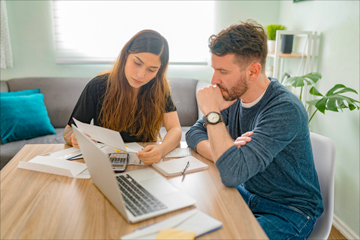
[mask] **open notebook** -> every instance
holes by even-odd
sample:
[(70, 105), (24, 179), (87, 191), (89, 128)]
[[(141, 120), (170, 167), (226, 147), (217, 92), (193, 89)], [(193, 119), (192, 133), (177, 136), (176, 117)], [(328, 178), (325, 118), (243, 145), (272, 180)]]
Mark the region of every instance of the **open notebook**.
[(183, 170), (188, 160), (190, 164), (185, 173), (190, 173), (208, 169), (208, 165), (204, 163), (192, 156), (188, 156), (188, 157), (181, 158), (164, 161), (154, 164), (151, 165), (158, 170), (163, 174), (166, 176), (175, 176), (180, 175)]

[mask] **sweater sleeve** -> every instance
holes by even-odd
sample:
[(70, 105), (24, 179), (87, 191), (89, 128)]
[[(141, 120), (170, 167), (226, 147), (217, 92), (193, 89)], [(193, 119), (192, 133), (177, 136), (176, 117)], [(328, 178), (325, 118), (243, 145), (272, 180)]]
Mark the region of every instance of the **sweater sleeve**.
[(207, 131), (205, 127), (203, 126), (204, 122), (204, 116), (200, 119), (198, 119), (196, 123), (186, 132), (185, 137), (188, 146), (190, 146), (196, 153), (196, 147), (199, 142), (204, 140), (208, 139)]
[[(190, 146), (196, 153), (196, 147), (199, 142), (208, 139), (207, 130), (205, 126), (204, 128), (204, 120), (205, 116), (201, 117), (203, 118), (198, 119), (196, 123), (191, 127), (185, 135), (185, 138), (188, 146)], [(228, 120), (229, 108), (228, 108), (221, 111), (221, 114), (223, 117), (226, 126), (228, 124)]]
[(252, 140), (245, 145), (238, 149), (235, 145), (231, 147), (217, 160), (216, 165), (219, 171), (223, 184), (230, 187), (234, 187), (245, 182), (258, 173), (266, 170), (266, 169), (273, 160), (296, 136), (300, 130), (299, 128), (307, 127), (307, 122), (304, 118), (304, 114), (298, 105), (290, 102), (286, 102), (279, 104), (275, 104), (264, 109), (255, 121), (252, 138)]

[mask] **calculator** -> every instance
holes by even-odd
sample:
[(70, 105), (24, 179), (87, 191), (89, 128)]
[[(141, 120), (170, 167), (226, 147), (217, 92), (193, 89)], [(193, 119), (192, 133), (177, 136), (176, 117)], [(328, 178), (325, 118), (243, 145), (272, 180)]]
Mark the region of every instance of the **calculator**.
[(117, 173), (120, 172), (124, 172), (127, 166), (128, 162), (129, 154), (125, 153), (111, 153), (113, 154), (109, 154), (109, 158), (112, 165), (113, 170)]

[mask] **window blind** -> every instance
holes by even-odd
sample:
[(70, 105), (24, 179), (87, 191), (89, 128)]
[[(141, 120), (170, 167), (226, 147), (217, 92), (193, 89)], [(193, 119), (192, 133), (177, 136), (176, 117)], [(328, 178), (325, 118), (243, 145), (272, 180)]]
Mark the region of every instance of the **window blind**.
[(116, 59), (125, 43), (136, 33), (145, 29), (151, 29), (157, 31), (168, 40), (170, 52), (170, 64), (195, 64), (200, 65), (208, 63), (209, 58), (208, 39), (214, 31), (215, 1), (69, 1), (53, 0), (53, 9), (56, 52), (56, 64), (104, 64), (113, 63)]

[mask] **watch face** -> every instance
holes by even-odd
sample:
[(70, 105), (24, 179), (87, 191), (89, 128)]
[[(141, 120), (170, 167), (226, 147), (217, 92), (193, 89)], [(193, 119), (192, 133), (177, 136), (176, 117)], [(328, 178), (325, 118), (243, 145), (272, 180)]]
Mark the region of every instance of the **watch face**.
[(207, 116), (207, 118), (210, 123), (215, 123), (219, 121), (220, 117), (218, 113), (213, 112), (211, 113)]

